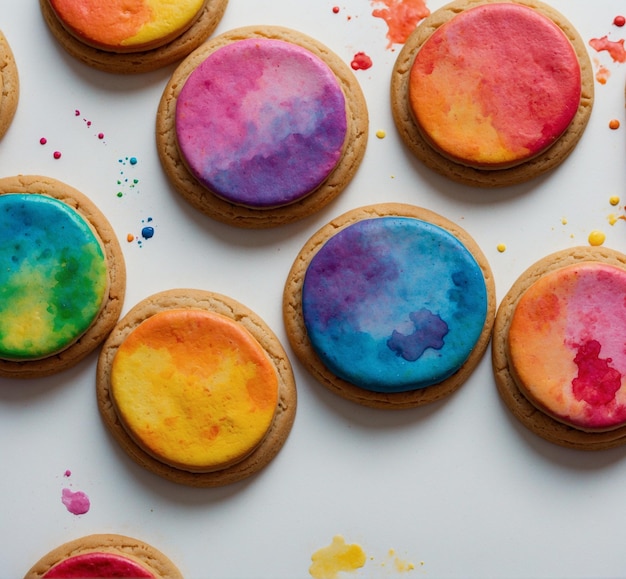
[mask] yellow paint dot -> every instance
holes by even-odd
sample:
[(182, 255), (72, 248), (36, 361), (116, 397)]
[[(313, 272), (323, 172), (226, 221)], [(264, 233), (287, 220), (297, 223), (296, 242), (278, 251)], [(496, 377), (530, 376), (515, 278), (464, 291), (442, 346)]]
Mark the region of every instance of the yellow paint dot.
[(594, 230), (589, 234), (588, 241), (591, 246), (599, 246), (603, 244), (606, 238), (605, 234), (598, 230)]
[(607, 219), (610, 225), (612, 226), (616, 223), (619, 218), (614, 214), (610, 214)]
[(609, 203), (613, 206), (615, 206), (619, 204), (620, 200), (619, 196), (611, 196), (609, 200)]
[(342, 536), (339, 535), (334, 537), (331, 545), (318, 550), (311, 556), (312, 564), (309, 569), (310, 575), (316, 579), (336, 579), (339, 572), (348, 572), (355, 571), (365, 565), (366, 561), (366, 556), (362, 548), (356, 544), (347, 544)]
[(387, 133), (383, 130), (378, 130), (376, 133), (376, 137), (380, 139), (381, 139), (385, 138), (386, 134)]
[(562, 225), (566, 225), (568, 222), (567, 218), (563, 217), (561, 220)]
[(505, 252), (506, 250), (506, 245), (502, 243), (501, 243), (497, 245), (497, 251), (501, 253)]

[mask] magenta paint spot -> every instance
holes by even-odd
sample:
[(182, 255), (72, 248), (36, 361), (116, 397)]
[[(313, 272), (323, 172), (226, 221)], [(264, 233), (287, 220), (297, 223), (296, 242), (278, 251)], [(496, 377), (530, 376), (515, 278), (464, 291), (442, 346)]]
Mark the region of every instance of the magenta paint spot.
[(47, 139), (45, 137), (41, 137), (39, 141), (41, 145), (43, 145), (47, 144)]
[(72, 556), (56, 564), (43, 575), (43, 579), (53, 579), (124, 578), (128, 579), (153, 578), (154, 575), (137, 562), (117, 554), (105, 552), (91, 552)]
[(60, 151), (55, 151), (53, 154), (54, 159), (60, 159), (62, 155)]
[(98, 135), (98, 139), (104, 139), (104, 133), (100, 132)]
[(81, 515), (88, 512), (90, 508), (90, 501), (88, 497), (84, 492), (80, 491), (75, 492), (68, 488), (64, 488), (62, 492), (62, 501), (69, 512), (75, 515)]
[(579, 346), (574, 361), (578, 367), (578, 375), (572, 382), (574, 396), (579, 400), (583, 400), (593, 406), (607, 405), (615, 399), (615, 395), (621, 385), (621, 375), (619, 371), (609, 365), (612, 360), (609, 358), (603, 359), (599, 357), (601, 346), (597, 340), (590, 340)]
[(80, 110), (76, 109), (75, 112), (75, 116), (78, 116), (76, 117), (80, 116)]
[(365, 70), (370, 69), (373, 64), (372, 59), (368, 55), (363, 52), (357, 52), (354, 56), (351, 62), (351, 68), (354, 70)]
[(65, 471), (64, 474), (65, 477), (69, 478), (71, 475), (72, 474), (70, 470), (69, 469)]

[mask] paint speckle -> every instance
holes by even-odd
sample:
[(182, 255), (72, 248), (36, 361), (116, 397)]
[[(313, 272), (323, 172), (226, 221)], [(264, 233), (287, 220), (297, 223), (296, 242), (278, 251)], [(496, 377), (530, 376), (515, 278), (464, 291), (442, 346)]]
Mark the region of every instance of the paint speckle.
[(53, 158), (58, 160), (59, 159), (62, 157), (62, 153), (61, 152), (57, 150), (58, 151), (54, 151), (53, 156)]
[(499, 253), (504, 253), (506, 250), (506, 245), (503, 243), (499, 243), (496, 248)]
[(143, 238), (145, 239), (149, 239), (153, 237), (154, 235), (154, 228), (150, 226), (147, 226), (143, 228), (141, 233)]
[(332, 8), (332, 12), (335, 14), (338, 14), (340, 10), (339, 6), (335, 6)]
[(592, 230), (588, 237), (588, 241), (591, 246), (600, 246), (604, 243), (606, 238), (605, 234), (601, 231), (597, 230)]
[(612, 119), (609, 123), (609, 127), (611, 130), (615, 130), (619, 128), (620, 126), (620, 121), (616, 119)]
[(116, 184), (117, 186), (117, 197), (122, 198), (127, 191), (136, 189), (136, 188), (139, 183), (139, 179), (135, 177), (131, 178), (127, 176), (125, 167), (130, 166), (134, 167), (138, 162), (137, 157), (125, 157), (118, 159), (118, 163), (123, 167), (119, 174)]
[(98, 139), (102, 140), (103, 138), (104, 140), (104, 133), (100, 132), (99, 134), (98, 132)]
[(68, 478), (69, 477), (70, 477), (72, 473), (71, 472), (69, 469), (64, 472), (64, 477)]
[(596, 75), (595, 74), (596, 81), (600, 84), (605, 85), (610, 77), (611, 73), (609, 69), (605, 66), (601, 65), (594, 59), (594, 63), (597, 68)]
[(129, 160), (130, 164), (134, 166), (135, 165), (136, 165), (138, 161), (136, 157), (131, 157)]
[(80, 491), (75, 492), (68, 488), (64, 488), (62, 492), (62, 502), (70, 513), (77, 515), (86, 514), (90, 508), (90, 501), (88, 497), (84, 492)]
[(604, 36), (600, 38), (594, 38), (589, 41), (591, 47), (598, 52), (605, 51), (609, 54), (613, 61), (621, 63), (626, 62), (626, 50), (624, 46), (624, 39), (613, 41), (609, 40), (607, 36)]
[(135, 240), (135, 236), (133, 234), (129, 233), (127, 235), (127, 242), (131, 243), (132, 242)]
[(351, 572), (363, 567), (366, 562), (366, 555), (362, 548), (357, 544), (346, 544), (345, 539), (339, 535), (334, 537), (331, 545), (318, 550), (311, 557), (312, 563), (309, 569), (310, 575), (316, 579), (337, 579), (339, 572)]
[(351, 62), (351, 68), (354, 70), (366, 70), (372, 67), (373, 63), (371, 58), (363, 52), (357, 52), (354, 56)]
[(568, 221), (566, 217), (562, 217), (561, 220), (561, 224), (563, 225), (567, 225), (568, 223)]
[(378, 130), (376, 133), (376, 137), (379, 139), (384, 139), (386, 136), (386, 132), (383, 130)]
[(616, 206), (618, 205), (620, 201), (620, 197), (618, 196), (611, 196), (609, 200), (609, 202), (612, 206)]
[(41, 137), (39, 141), (40, 144), (43, 145), (47, 144), (47, 139), (45, 137)]
[(372, 13), (374, 17), (382, 18), (386, 23), (388, 27), (388, 31), (387, 35), (388, 43), (387, 48), (391, 48), (395, 44), (403, 44), (414, 30), (420, 21), (429, 15), (430, 11), (426, 6), (425, 0), (371, 0), (372, 6), (385, 6), (383, 7), (374, 9)]
[(619, 15), (614, 17), (613, 24), (618, 27), (623, 27), (626, 23), (626, 19), (623, 15)]

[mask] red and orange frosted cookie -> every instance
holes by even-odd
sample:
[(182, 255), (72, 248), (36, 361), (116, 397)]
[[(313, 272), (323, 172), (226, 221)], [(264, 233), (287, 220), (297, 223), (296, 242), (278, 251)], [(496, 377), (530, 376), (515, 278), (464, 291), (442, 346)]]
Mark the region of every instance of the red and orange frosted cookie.
[(240, 227), (259, 228), (276, 226), (303, 218), (320, 209), (339, 195), (351, 180), (363, 157), (367, 140), (368, 115), (364, 98), (354, 74), (340, 58), (317, 41), (293, 30), (278, 27), (262, 26), (233, 30), (210, 40), (181, 63), (165, 89), (158, 109), (156, 137), (159, 155), (167, 175), (178, 192), (195, 207), (212, 218)]
[(99, 359), (97, 379), (98, 401), (104, 421), (118, 441), (134, 460), (155, 473), (174, 481), (192, 486), (219, 486), (249, 476), (267, 464), (282, 447), (293, 423), (296, 406), (295, 383), (287, 356), (277, 338), (258, 316), (234, 300), (207, 291), (178, 289), (156, 294), (137, 305), (122, 319), (104, 346)]
[(16, 112), (19, 99), (19, 76), (16, 62), (13, 53), (7, 40), (4, 35), (0, 31), (0, 138), (2, 138), (11, 124)]
[(117, 0), (105, 2), (98, 0), (39, 0), (46, 21), (56, 38), (71, 55), (91, 66), (113, 73), (137, 73), (156, 69), (179, 61), (205, 41), (217, 26), (225, 10), (228, 0), (180, 0), (176, 2), (165, 0)]
[(490, 187), (519, 183), (554, 168), (571, 152), (581, 136), (589, 118), (593, 101), (593, 76), (585, 45), (575, 29), (562, 15), (540, 2), (533, 0), (457, 0), (427, 17), (407, 41), (397, 60), (392, 78), (392, 105), (395, 122), (405, 143), (426, 165), (455, 180), (472, 185)]
[(565, 446), (584, 449), (603, 449), (626, 443), (626, 354), (623, 337), (626, 333), (626, 309), (623, 302), (626, 291), (626, 256), (606, 248), (583, 247), (559, 252), (546, 257), (532, 266), (516, 281), (499, 308), (494, 329), (493, 362), (497, 385), (504, 401), (518, 419), (531, 430), (549, 441)]
[(99, 579), (116, 578), (137, 579), (182, 579), (182, 574), (172, 561), (156, 548), (142, 541), (126, 536), (114, 534), (93, 534), (66, 543), (45, 554), (27, 573), (24, 579), (86, 579), (90, 578)]

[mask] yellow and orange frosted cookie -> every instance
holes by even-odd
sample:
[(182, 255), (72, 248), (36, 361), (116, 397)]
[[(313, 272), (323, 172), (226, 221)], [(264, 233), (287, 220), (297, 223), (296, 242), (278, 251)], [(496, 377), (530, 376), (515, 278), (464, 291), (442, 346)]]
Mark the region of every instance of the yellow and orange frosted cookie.
[(212, 39), (188, 57), (175, 71), (162, 96), (156, 119), (157, 147), (164, 170), (177, 191), (196, 208), (215, 219), (238, 227), (261, 228), (277, 226), (306, 217), (334, 200), (348, 185), (361, 163), (367, 142), (368, 114), (363, 94), (352, 71), (340, 58), (316, 40), (296, 31), (280, 27), (258, 26), (233, 30)]
[(18, 176), (0, 179), (0, 377), (28, 378), (47, 375), (62, 371), (76, 364), (101, 344), (118, 321), (123, 303), (126, 280), (125, 265), (121, 248), (109, 223), (93, 202), (83, 194), (66, 184), (47, 177), (35, 176)]
[(126, 74), (150, 71), (181, 60), (206, 40), (218, 25), (226, 8), (228, 0), (179, 0), (175, 3), (168, 0), (114, 0), (105, 2), (98, 0), (40, 0), (41, 8), (45, 19), (53, 34), (68, 53), (89, 65), (109, 72)]
[(0, 31), (0, 138), (2, 138), (11, 124), (16, 112), (19, 99), (19, 76), (16, 62), (13, 53), (7, 40), (4, 35)]
[(98, 402), (105, 423), (117, 440), (136, 462), (165, 478), (192, 486), (216, 486), (230, 483), (251, 475), (266, 465), (282, 447), (293, 423), (296, 407), (295, 383), (288, 358), (278, 339), (258, 316), (234, 300), (221, 295), (199, 290), (176, 289), (151, 296), (133, 308), (120, 322), (103, 347), (98, 364), (97, 382)]
[(392, 76), (391, 91), (394, 119), (403, 139), (412, 152), (429, 167), (459, 182), (482, 187), (504, 186), (526, 181), (555, 167), (567, 157), (581, 137), (590, 115), (593, 102), (593, 75), (585, 45), (575, 28), (560, 14), (550, 7), (536, 0), (457, 0), (434, 12), (413, 33), (398, 56)]
[(626, 351), (623, 344), (626, 331), (626, 255), (606, 248), (582, 247), (558, 252), (544, 258), (532, 266), (516, 281), (499, 307), (494, 328), (493, 351), (493, 367), (500, 395), (515, 416), (529, 429), (547, 440), (563, 446), (588, 450), (609, 448), (626, 443)]
[(94, 534), (70, 541), (55, 548), (40, 559), (25, 575), (24, 579), (105, 579), (109, 578), (144, 579), (182, 579), (182, 575), (176, 565), (158, 549), (140, 540), (117, 534)]

